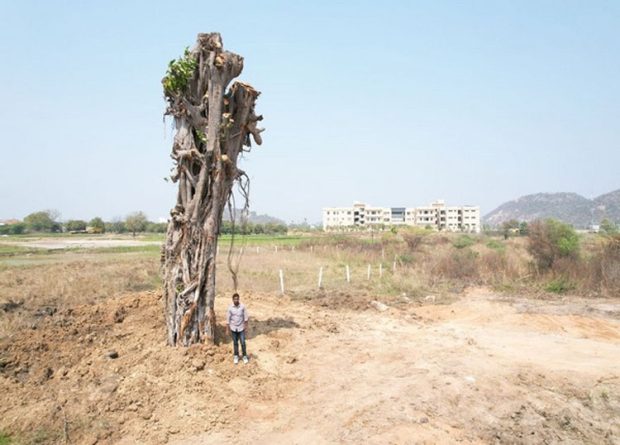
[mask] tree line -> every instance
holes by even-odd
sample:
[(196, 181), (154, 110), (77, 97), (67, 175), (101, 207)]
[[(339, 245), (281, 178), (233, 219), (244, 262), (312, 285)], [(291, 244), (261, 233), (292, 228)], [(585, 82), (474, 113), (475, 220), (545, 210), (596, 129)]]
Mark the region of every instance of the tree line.
[(166, 230), (167, 223), (158, 223), (149, 221), (143, 212), (135, 212), (128, 215), (123, 219), (119, 219), (112, 221), (105, 221), (99, 217), (95, 217), (89, 220), (74, 219), (63, 222), (59, 221), (60, 216), (58, 212), (51, 210), (45, 210), (32, 213), (24, 217), (23, 221), (0, 226), (0, 235), (15, 235), (27, 233), (96, 233), (133, 233), (134, 235), (141, 232), (164, 233)]
[[(506, 238), (513, 235), (528, 236), (530, 231), (530, 224), (528, 222), (512, 219), (503, 223), (498, 229), (494, 230), (486, 228), (485, 232), (490, 234), (494, 233), (501, 233)], [(619, 233), (619, 227), (615, 222), (607, 218), (600, 221), (597, 231), (604, 235), (613, 235)], [(564, 226), (570, 226), (570, 224), (563, 223), (552, 219), (548, 219), (545, 221), (555, 221), (562, 224)]]
[[(0, 235), (17, 235), (27, 233), (93, 233), (97, 234), (106, 233), (132, 233), (135, 237), (136, 233), (166, 233), (167, 223), (149, 221), (146, 215), (141, 211), (131, 213), (123, 219), (118, 218), (112, 221), (104, 221), (101, 217), (96, 217), (89, 220), (74, 219), (63, 222), (59, 222), (60, 216), (58, 212), (51, 210), (44, 210), (29, 214), (22, 221), (0, 226)], [(286, 234), (289, 228), (284, 224), (276, 223), (252, 223), (248, 222), (243, 224), (238, 223), (234, 225), (229, 221), (223, 221), (221, 227), (220, 234), (229, 234), (234, 233), (243, 235), (256, 234), (265, 234), (269, 235)]]
[(232, 233), (245, 235), (258, 234), (274, 235), (281, 234), (287, 234), (288, 228), (285, 224), (275, 223), (255, 223), (247, 222), (242, 224), (238, 223), (232, 224), (231, 221), (222, 221), (220, 229), (220, 234), (232, 234)]

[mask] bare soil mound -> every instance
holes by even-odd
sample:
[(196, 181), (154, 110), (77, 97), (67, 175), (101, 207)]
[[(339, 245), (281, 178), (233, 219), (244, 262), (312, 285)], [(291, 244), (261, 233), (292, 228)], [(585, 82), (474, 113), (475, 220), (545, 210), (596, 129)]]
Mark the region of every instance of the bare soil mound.
[[(30, 330), (19, 333), (3, 342), (0, 351), (0, 388), (5, 402), (0, 409), (1, 427), (20, 433), (24, 441), (55, 443), (67, 439), (72, 443), (116, 443), (123, 437), (135, 437), (146, 443), (163, 443), (172, 435), (197, 433), (229, 422), (235, 411), (226, 382), (239, 377), (252, 382), (249, 394), (260, 394), (265, 383), (276, 378), (253, 364), (232, 368), (228, 344), (213, 346), (204, 345), (185, 349), (169, 348), (164, 345), (164, 332), (158, 294), (140, 293), (120, 297), (96, 305), (80, 306), (60, 311), (50, 308), (35, 319)], [(293, 326), (285, 320), (268, 319), (254, 324), (255, 333), (267, 334), (274, 329)]]

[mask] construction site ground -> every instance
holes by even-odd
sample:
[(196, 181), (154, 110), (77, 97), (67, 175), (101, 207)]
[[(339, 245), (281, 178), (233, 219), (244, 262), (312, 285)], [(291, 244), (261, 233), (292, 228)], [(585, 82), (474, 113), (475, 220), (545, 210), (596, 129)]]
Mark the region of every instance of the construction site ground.
[[(472, 288), (448, 301), (396, 297), (378, 303), (371, 295), (353, 295), (341, 292), (285, 296), (250, 292), (242, 297), (251, 315), (248, 337), (249, 364), (233, 365), (231, 345), (220, 325), (220, 345), (199, 345), (188, 348), (166, 346), (160, 294), (153, 292), (129, 293), (92, 304), (61, 308), (3, 307), (28, 320), (28, 325), (0, 342), (0, 428), (18, 443), (155, 444), (287, 443), (292, 444), (368, 443), (373, 444), (457, 443), (620, 443), (620, 304), (615, 300), (573, 298), (526, 298), (496, 294), (484, 288)], [(216, 311), (222, 324), (228, 300), (220, 296)]]

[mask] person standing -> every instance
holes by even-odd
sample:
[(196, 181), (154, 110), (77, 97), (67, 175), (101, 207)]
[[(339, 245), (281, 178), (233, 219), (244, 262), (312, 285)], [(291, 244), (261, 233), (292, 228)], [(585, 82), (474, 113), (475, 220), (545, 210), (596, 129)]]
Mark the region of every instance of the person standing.
[(240, 301), (240, 297), (238, 293), (234, 293), (232, 297), (233, 304), (228, 307), (227, 314), (227, 322), (228, 330), (234, 342), (234, 356), (233, 358), (234, 364), (238, 364), (239, 360), (239, 342), (241, 343), (242, 353), (243, 354), (242, 358), (244, 363), (247, 364), (249, 360), (247, 355), (246, 346), (246, 334), (248, 326), (248, 314), (245, 306)]

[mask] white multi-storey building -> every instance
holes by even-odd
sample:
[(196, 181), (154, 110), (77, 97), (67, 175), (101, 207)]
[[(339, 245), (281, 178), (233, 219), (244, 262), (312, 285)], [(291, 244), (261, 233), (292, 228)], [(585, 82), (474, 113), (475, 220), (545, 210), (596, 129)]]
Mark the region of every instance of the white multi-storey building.
[(356, 203), (351, 207), (323, 208), (323, 230), (344, 229), (358, 227), (363, 228), (382, 227), (396, 225), (405, 225), (427, 227), (437, 230), (473, 232), (479, 233), (481, 228), (480, 219), (480, 210), (478, 206), (446, 206), (444, 200), (438, 200), (427, 206), (411, 208), (399, 207), (388, 208), (384, 207), (372, 207), (362, 203)]

